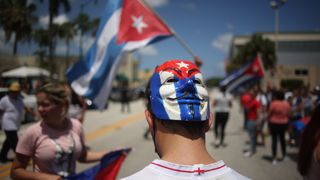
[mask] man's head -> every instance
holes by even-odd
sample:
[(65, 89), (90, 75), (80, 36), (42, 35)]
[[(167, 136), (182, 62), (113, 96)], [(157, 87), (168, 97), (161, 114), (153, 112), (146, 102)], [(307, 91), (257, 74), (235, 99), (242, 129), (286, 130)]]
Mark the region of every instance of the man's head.
[(12, 98), (16, 98), (19, 97), (21, 88), (19, 83), (17, 82), (12, 82), (9, 86), (8, 88), (9, 94)]
[(203, 79), (199, 69), (192, 63), (188, 61), (178, 60), (170, 60), (157, 67), (150, 80), (148, 100), (150, 104), (150, 109), (155, 117), (162, 120), (191, 121), (204, 121), (209, 119), (209, 100), (208, 93), (205, 87)]
[(157, 67), (149, 81), (146, 90), (147, 104), (146, 117), (151, 131), (156, 144), (156, 149), (158, 143), (162, 143), (154, 136), (164, 134), (173, 134), (182, 136), (189, 139), (205, 138), (205, 132), (207, 132), (211, 126), (212, 120), (209, 108), (209, 98), (207, 90), (206, 90), (202, 76), (198, 68), (192, 62), (181, 60), (170, 60)]

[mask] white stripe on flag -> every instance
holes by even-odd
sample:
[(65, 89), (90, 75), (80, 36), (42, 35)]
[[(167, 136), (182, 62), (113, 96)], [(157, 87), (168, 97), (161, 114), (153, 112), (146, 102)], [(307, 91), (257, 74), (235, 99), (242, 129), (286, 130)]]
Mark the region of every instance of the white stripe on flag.
[(254, 77), (255, 76), (250, 75), (246, 75), (244, 76), (243, 76), (239, 78), (235, 81), (230, 84), (227, 88), (226, 90), (227, 92), (231, 92), (232, 91), (236, 88), (242, 83)]
[[(117, 34), (119, 26), (120, 21), (120, 17), (122, 9), (120, 8), (119, 10), (115, 11), (115, 12), (110, 18), (104, 27), (100, 37), (98, 38), (97, 43), (97, 49), (93, 65), (88, 73), (84, 74), (79, 78), (71, 83), (72, 88), (80, 95), (84, 95), (88, 90), (90, 82), (93, 77), (99, 69), (102, 63), (107, 52), (106, 53), (106, 48), (114, 36)], [(101, 91), (102, 90), (100, 90), (99, 95)]]

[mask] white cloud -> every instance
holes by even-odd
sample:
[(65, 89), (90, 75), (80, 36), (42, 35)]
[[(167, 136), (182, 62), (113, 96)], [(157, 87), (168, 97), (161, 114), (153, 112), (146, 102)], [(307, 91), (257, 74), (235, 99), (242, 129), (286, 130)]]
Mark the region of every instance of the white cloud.
[(232, 33), (226, 33), (221, 35), (212, 42), (212, 46), (217, 49), (225, 53), (228, 53), (230, 46), (230, 45), (233, 35)]
[(152, 7), (154, 8), (166, 6), (169, 2), (168, 0), (146, 0), (146, 3)]
[[(61, 23), (67, 22), (69, 21), (68, 16), (67, 18), (66, 14), (61, 14), (63, 15), (59, 15), (59, 16), (54, 18), (54, 23), (59, 24), (63, 24)], [(49, 22), (49, 15), (46, 15), (39, 18), (39, 24), (43, 27), (47, 27)]]
[(139, 50), (138, 51), (139, 54), (147, 56), (154, 56), (158, 55), (158, 52), (154, 46), (150, 45), (148, 46), (143, 48)]

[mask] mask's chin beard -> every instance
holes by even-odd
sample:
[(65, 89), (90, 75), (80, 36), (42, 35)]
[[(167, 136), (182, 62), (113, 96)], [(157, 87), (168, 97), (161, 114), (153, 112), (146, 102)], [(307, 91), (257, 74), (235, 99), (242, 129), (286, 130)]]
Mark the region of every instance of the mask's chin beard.
[(195, 94), (190, 93), (186, 92), (181, 95), (177, 97), (171, 98), (173, 97), (168, 97), (165, 99), (169, 99), (167, 100), (172, 101), (184, 99), (192, 99), (200, 101), (204, 101), (205, 99)]

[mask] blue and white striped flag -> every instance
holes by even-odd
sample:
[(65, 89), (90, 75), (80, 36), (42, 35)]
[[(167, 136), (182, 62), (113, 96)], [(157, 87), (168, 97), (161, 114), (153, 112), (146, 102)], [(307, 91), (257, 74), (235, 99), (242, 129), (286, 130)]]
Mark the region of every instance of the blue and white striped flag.
[(111, 90), (112, 82), (120, 64), (123, 54), (145, 46), (161, 38), (171, 36), (173, 33), (161, 20), (154, 12), (139, 0), (111, 0), (107, 2), (106, 9), (101, 20), (95, 42), (91, 47), (85, 57), (70, 67), (66, 73), (67, 78), (70, 83), (73, 90), (79, 95), (90, 99), (100, 109), (104, 109), (106, 103), (108, 99)]
[(259, 55), (256, 55), (252, 61), (246, 64), (240, 68), (229, 74), (222, 80), (218, 84), (222, 87), (226, 87), (226, 91), (232, 93), (236, 91), (248, 83), (262, 78), (264, 75), (264, 69)]

